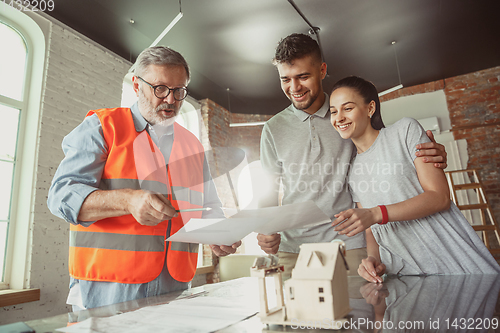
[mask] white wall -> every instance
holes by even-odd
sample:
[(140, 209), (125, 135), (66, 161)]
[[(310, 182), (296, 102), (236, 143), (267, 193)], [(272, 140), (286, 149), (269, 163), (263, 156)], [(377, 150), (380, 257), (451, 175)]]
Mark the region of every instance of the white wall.
[(36, 319), (68, 312), (69, 308), (65, 303), (68, 291), (69, 279), (67, 264), (68, 256), (68, 239), (69, 225), (49, 212), (46, 203), (48, 190), (54, 173), (63, 156), (61, 146), (62, 138), (81, 122), (88, 111), (92, 109), (108, 107), (116, 107), (120, 105), (123, 78), (131, 64), (127, 61), (106, 50), (68, 28), (57, 22), (51, 22), (46, 18), (33, 14), (46, 35), (47, 49), (46, 74), (42, 98), (37, 173), (35, 188), (34, 220), (32, 228), (32, 245), (30, 279), (30, 288), (40, 288), (42, 297), (39, 301), (4, 307), (0, 313), (0, 324)]
[(381, 114), (385, 125), (388, 126), (394, 123), (398, 120), (404, 117), (410, 117), (418, 120), (433, 117), (437, 117), (441, 133), (439, 134), (434, 133), (436, 141), (444, 145), (448, 154), (448, 166), (447, 171), (462, 169), (466, 168), (468, 157), (466, 140), (461, 140), (455, 141), (453, 135), (450, 131), (451, 127), (451, 123), (444, 90), (439, 90), (434, 92), (411, 95), (402, 97), (381, 103)]
[(438, 91), (401, 97), (396, 99), (381, 103), (381, 112), (383, 120), (386, 126), (393, 124), (398, 120), (404, 117), (409, 117), (417, 119), (423, 119), (437, 116), (441, 132), (446, 132), (436, 136), (436, 140), (440, 142), (452, 141), (454, 139), (451, 133), (447, 133), (451, 128), (451, 123), (447, 106), (444, 90), (438, 90)]

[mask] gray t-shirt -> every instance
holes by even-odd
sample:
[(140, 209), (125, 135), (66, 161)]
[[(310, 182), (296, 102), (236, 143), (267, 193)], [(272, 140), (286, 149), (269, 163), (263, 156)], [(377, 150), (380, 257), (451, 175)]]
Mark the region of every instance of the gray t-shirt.
[[(474, 273), (478, 274), (495, 273), (499, 272), (500, 268), (468, 222), (452, 202), (450, 209), (416, 220), (392, 222), (382, 225), (374, 224), (371, 228), (376, 241), (379, 245), (381, 260), (387, 267), (387, 273), (405, 275), (452, 274)], [(353, 199), (365, 208), (398, 203), (409, 199), (424, 192), (420, 184), (414, 164), (416, 144), (430, 141), (424, 130), (417, 121), (411, 118), (404, 118), (387, 128), (383, 128), (370, 148), (357, 156), (353, 162), (349, 177), (349, 187), (353, 195)]]
[[(284, 187), (283, 192), (282, 205), (304, 202), (310, 200), (314, 201), (323, 212), (334, 221), (334, 214), (353, 207), (352, 199), (347, 187), (347, 176), (351, 159), (354, 153), (354, 146), (350, 140), (343, 140), (330, 123), (329, 99), (327, 95), (324, 105), (313, 115), (297, 109), (292, 105), (270, 119), (264, 126), (261, 139), (261, 161), (263, 169), (273, 177), (273, 186), (277, 190), (276, 182), (282, 181)], [(298, 253), (300, 244), (306, 243), (329, 242), (336, 238), (344, 240), (348, 249), (365, 247), (364, 233), (350, 238), (338, 234), (331, 226), (330, 222), (314, 227), (289, 230), (281, 233), (280, 251)]]

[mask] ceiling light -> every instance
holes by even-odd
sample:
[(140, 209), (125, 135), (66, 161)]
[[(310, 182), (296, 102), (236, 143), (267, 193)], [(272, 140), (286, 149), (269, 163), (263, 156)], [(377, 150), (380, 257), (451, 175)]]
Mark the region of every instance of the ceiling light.
[(398, 60), (396, 49), (395, 47), (396, 41), (392, 41), (392, 43), (391, 43), (393, 46), (395, 56), (396, 64), (398, 75), (399, 81), (399, 85), (396, 86), (381, 92), (378, 95), (379, 97), (387, 94), (400, 89), (403, 88), (403, 85), (402, 85), (400, 72)]
[[(175, 25), (182, 17), (183, 15), (181, 5), (181, 0), (179, 0), (179, 12), (177, 15), (163, 31), (155, 40), (150, 46), (151, 47), (156, 46), (164, 37)], [(134, 63), (131, 67), (128, 72), (129, 73), (133, 72), (135, 70), (136, 64)], [(131, 24), (135, 23), (134, 19), (129, 19)]]
[(149, 47), (156, 46), (164, 37), (175, 25), (182, 17), (184, 13), (180, 12), (178, 14), (171, 22), (156, 39)]
[(229, 127), (239, 127), (254, 126), (258, 126), (263, 125), (267, 122), (265, 121), (259, 121), (261, 122), (256, 122), (238, 123), (231, 123), (230, 122)]
[(378, 96), (380, 97), (387, 94), (400, 89), (404, 87), (402, 86), (404, 85), (400, 84), (396, 86), (386, 90), (379, 93)]

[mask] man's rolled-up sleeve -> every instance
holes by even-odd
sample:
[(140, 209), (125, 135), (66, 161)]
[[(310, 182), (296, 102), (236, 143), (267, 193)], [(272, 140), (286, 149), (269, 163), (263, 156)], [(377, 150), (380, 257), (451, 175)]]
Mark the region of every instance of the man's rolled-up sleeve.
[(53, 214), (73, 224), (80, 224), (86, 227), (94, 222), (78, 222), (78, 217), (82, 204), (89, 194), (98, 189), (100, 181), (107, 157), (107, 146), (104, 139), (101, 125), (98, 117), (95, 114), (88, 117), (78, 126), (63, 139), (62, 148), (65, 155), (56, 172), (49, 190), (47, 203), (48, 207)]

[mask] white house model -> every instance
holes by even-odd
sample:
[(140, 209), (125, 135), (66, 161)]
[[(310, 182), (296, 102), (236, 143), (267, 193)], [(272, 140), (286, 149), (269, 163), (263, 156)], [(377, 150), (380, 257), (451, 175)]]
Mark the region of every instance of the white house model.
[(342, 243), (338, 242), (330, 243), (302, 244), (295, 268), (292, 271), (292, 278), (285, 282), (285, 288), (287, 317), (310, 321), (321, 321), (326, 319), (333, 320), (339, 320), (346, 316), (351, 310), (349, 306), (349, 299), (347, 279), (347, 265), (341, 249)]
[[(335, 322), (345, 322), (345, 317), (350, 311), (347, 278), (347, 264), (344, 256), (345, 246), (343, 242), (325, 243), (302, 244), (296, 265), (292, 272), (292, 278), (285, 282), (284, 292), (286, 296), (286, 302), (283, 302), (283, 293), (281, 275), (284, 268), (273, 262), (263, 266), (263, 260), (256, 260), (250, 274), (259, 278), (261, 305), (260, 315), (262, 322), (270, 324), (292, 325), (298, 321)], [(267, 300), (267, 294), (264, 279), (274, 275), (278, 307), (268, 309)]]

